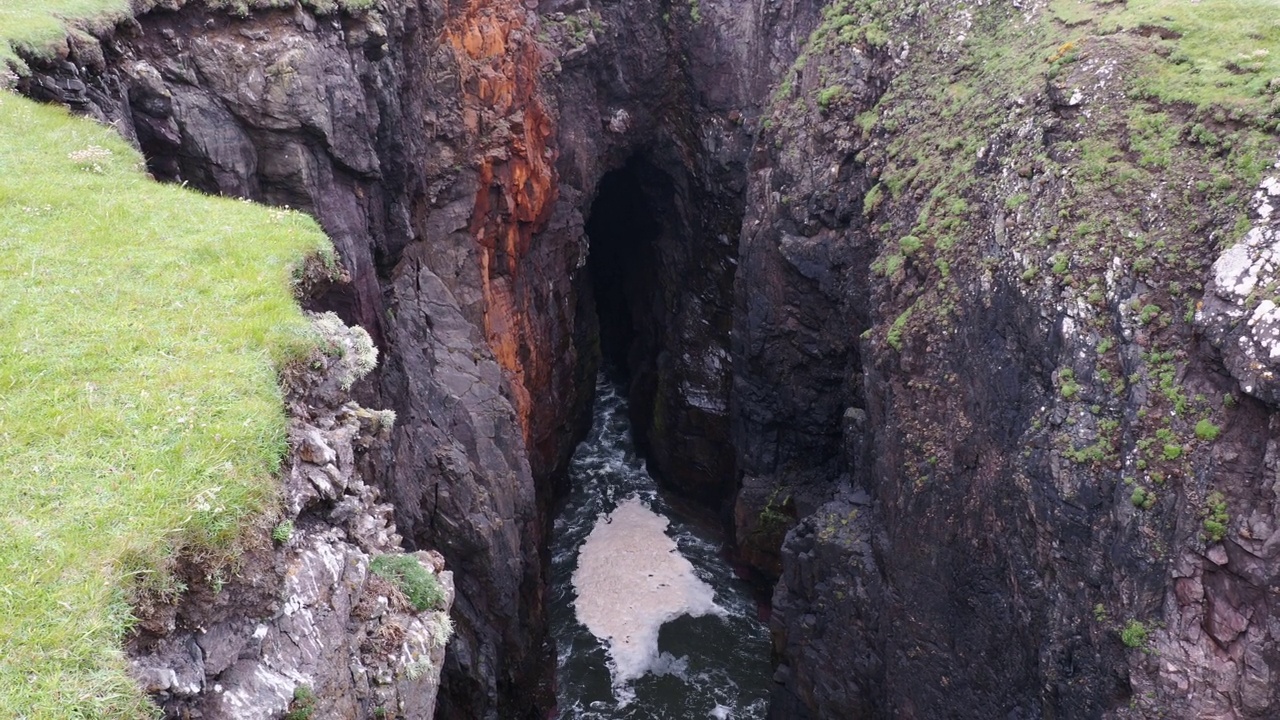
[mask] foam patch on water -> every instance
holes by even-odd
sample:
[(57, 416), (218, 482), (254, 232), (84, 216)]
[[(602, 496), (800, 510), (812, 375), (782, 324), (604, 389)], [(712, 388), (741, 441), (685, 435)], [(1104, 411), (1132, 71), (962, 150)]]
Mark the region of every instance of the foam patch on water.
[(665, 533), (670, 520), (653, 512), (638, 497), (629, 497), (609, 515), (601, 515), (582, 546), (572, 581), (577, 597), (574, 604), (577, 617), (592, 634), (607, 644), (616, 695), (623, 688), (619, 700), (626, 701), (624, 685), (652, 670), (671, 672), (679, 667), (670, 656), (660, 657), (657, 638), (662, 625), (680, 616), (726, 615), (724, 610), (714, 602), (714, 589), (698, 577), (691, 563), (678, 552), (676, 542)]

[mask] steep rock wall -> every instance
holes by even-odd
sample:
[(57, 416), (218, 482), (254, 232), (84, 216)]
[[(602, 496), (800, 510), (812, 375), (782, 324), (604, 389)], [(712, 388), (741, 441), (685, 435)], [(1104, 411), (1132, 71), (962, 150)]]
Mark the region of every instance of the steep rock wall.
[(747, 203), (763, 210), (745, 222), (735, 351), (738, 446), (745, 475), (738, 505), (739, 533), (801, 519), (782, 545), (772, 623), (782, 685), (773, 704), (777, 717), (1266, 717), (1275, 710), (1265, 542), (1271, 531), (1270, 408), (1245, 396), (1267, 397), (1259, 348), (1269, 309), (1232, 294), (1269, 246), (1262, 228), (1236, 250), (1244, 206), (1274, 159), (1275, 137), (1266, 109), (1213, 115), (1137, 93), (1132, 84), (1177, 52), (1178, 31), (1147, 26), (1094, 34), (1093, 18), (1063, 20), (1050, 10), (905, 3), (836, 3), (779, 86)]
[[(1270, 301), (1241, 287), (1270, 288), (1270, 185), (1255, 184), (1274, 156), (1265, 111), (1202, 112), (1125, 84), (1179, 51), (1179, 32), (1158, 24), (1114, 24), (1053, 9), (930, 3), (692, 3), (385, 3), (374, 13), (318, 15), (301, 6), (234, 16), (166, 2), (96, 45), (76, 36), (61, 62), (39, 66), (23, 89), (111, 120), (146, 149), (157, 176), (311, 211), (334, 237), (356, 279), (322, 301), (373, 332), (389, 362), (358, 394), (401, 416), (390, 445), (369, 454), (409, 546), (438, 546), (458, 573), (457, 636), (448, 656), (441, 708), (443, 717), (529, 717), (549, 707), (542, 613), (542, 545), (552, 480), (580, 432), (598, 352), (587, 272), (586, 219), (605, 174), (642, 162), (642, 193), (662, 217), (649, 261), (656, 277), (629, 302), (642, 339), (633, 347), (636, 424), (665, 483), (713, 502), (736, 483), (735, 527), (742, 554), (777, 585), (773, 623), (780, 668), (777, 716), (930, 717), (1154, 716), (1267, 717), (1275, 651), (1270, 629), (1271, 441)], [(1237, 250), (1242, 198), (1257, 193), (1256, 236)]]
[[(315, 216), (335, 241), (353, 282), (329, 288), (317, 304), (369, 329), (387, 360), (374, 378), (354, 388), (366, 403), (395, 410), (400, 419), (387, 446), (372, 449), (368, 460), (409, 547), (438, 547), (457, 574), (456, 633), (448, 655), (440, 708), (444, 717), (514, 717), (548, 708), (549, 648), (544, 647), (542, 539), (553, 480), (583, 429), (596, 366), (596, 321), (585, 266), (584, 220), (601, 177), (633, 156), (644, 155), (668, 182), (649, 189), (672, 218), (662, 240), (663, 280), (651, 289), (658, 313), (637, 394), (653, 456), (672, 486), (713, 499), (733, 485), (733, 460), (727, 446), (729, 293), (753, 94), (763, 81), (752, 72), (751, 38), (770, 31), (753, 5), (747, 14), (727, 3), (706, 3), (700, 17), (670, 16), (656, 3), (527, 7), (512, 2), (384, 3), (367, 12), (316, 12), (312, 6), (249, 7), (240, 14), (177, 1), (145, 4), (137, 17), (96, 40), (76, 33), (55, 62), (36, 61), (21, 90), (108, 121), (141, 146), (156, 177), (218, 193), (298, 208)], [(692, 71), (684, 48), (690, 48), (712, 72)]]

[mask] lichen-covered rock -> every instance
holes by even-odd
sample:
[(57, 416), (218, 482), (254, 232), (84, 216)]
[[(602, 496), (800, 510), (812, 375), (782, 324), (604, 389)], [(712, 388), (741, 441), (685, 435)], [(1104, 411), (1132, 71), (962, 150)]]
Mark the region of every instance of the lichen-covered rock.
[(1280, 405), (1280, 294), (1280, 175), (1272, 174), (1265, 178), (1251, 199), (1253, 226), (1241, 241), (1228, 248), (1214, 262), (1202, 305), (1197, 314), (1197, 322), (1224, 357), (1224, 364), (1240, 384), (1243, 391), (1273, 405)]

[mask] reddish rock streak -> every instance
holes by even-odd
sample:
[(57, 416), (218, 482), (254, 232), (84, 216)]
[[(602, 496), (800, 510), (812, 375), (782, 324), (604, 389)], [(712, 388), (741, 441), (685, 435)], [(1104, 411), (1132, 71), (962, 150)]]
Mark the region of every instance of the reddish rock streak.
[(552, 122), (539, 91), (540, 51), (522, 5), (508, 0), (469, 0), (466, 9), (446, 28), (446, 38), (458, 57), (463, 91), (463, 115), (468, 133), (478, 141), (479, 182), (470, 230), (479, 248), (484, 301), (484, 332), (495, 357), (512, 378), (513, 401), (527, 443), (532, 445), (532, 396), (551, 383), (551, 368), (534, 340), (526, 293), (521, 292), (521, 261), (529, 251), (533, 234), (546, 223), (557, 196), (557, 179), (554, 167), (555, 154), (546, 141), (552, 134)]

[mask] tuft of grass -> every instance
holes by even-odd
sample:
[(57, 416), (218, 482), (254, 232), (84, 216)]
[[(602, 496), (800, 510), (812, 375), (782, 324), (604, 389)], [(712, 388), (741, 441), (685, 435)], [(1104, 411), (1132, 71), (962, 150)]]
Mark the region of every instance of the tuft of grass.
[(315, 715), (317, 708), (317, 699), (313, 690), (308, 685), (301, 685), (295, 688), (289, 710), (282, 720), (311, 720)]
[(1220, 542), (1226, 535), (1230, 521), (1229, 511), (1225, 497), (1219, 491), (1215, 491), (1210, 494), (1202, 511), (1204, 518), (1202, 523), (1206, 540), (1210, 542)]
[[(120, 641), (132, 623), (129, 600), (132, 587), (170, 587), (163, 570), (180, 551), (215, 556), (231, 552), (247, 526), (269, 508), (277, 489), (274, 476), (286, 447), (286, 422), (276, 372), (282, 364), (314, 350), (318, 344), (290, 291), (291, 272), (307, 254), (333, 252), (316, 223), (301, 214), (205, 196), (148, 180), (140, 156), (108, 128), (0, 91), (0, 618), (0, 718), (147, 718), (156, 712), (127, 675)], [(13, 3), (0, 0), (0, 26), (9, 34), (14, 17), (41, 28)], [(84, 11), (108, 3), (44, 3)]]
[(903, 334), (910, 319), (914, 306), (905, 311), (897, 317), (887, 333), (886, 340), (891, 347), (900, 352), (903, 347)]
[(31, 0), (0, 0), (0, 70), (7, 62), (22, 67), (14, 48), (20, 48), (30, 55), (49, 56), (54, 45), (64, 41), (67, 35), (66, 22), (111, 21), (126, 18), (129, 12), (129, 0), (42, 0), (38, 2)]
[(819, 106), (825, 110), (838, 100), (845, 96), (847, 92), (843, 86), (839, 85), (832, 85), (819, 91), (816, 98)]
[(1154, 504), (1156, 500), (1155, 493), (1147, 490), (1141, 487), (1135, 487), (1130, 497), (1131, 503), (1135, 508), (1146, 510), (1151, 508)]
[(405, 595), (416, 610), (423, 611), (439, 606), (445, 599), (444, 592), (435, 576), (427, 571), (415, 556), (404, 554), (392, 554), (375, 557), (371, 563), (371, 571), (395, 584)]
[(275, 526), (272, 530), (271, 537), (274, 542), (280, 544), (285, 544), (291, 539), (295, 529), (294, 523), (290, 520), (284, 520)]
[(1120, 633), (1122, 642), (1126, 647), (1133, 648), (1145, 648), (1149, 638), (1149, 631), (1142, 622), (1135, 619), (1130, 619)]

